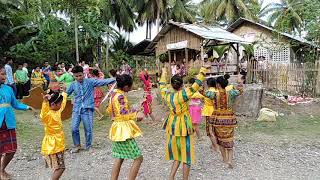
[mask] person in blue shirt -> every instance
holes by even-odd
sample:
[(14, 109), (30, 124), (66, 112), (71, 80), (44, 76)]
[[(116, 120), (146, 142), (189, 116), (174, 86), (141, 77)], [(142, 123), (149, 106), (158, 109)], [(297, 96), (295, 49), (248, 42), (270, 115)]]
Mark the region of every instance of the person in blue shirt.
[(8, 57), (6, 57), (5, 62), (6, 63), (4, 67), (6, 72), (6, 79), (5, 84), (9, 85), (13, 90), (16, 97), (17, 93), (17, 90), (16, 85), (14, 81), (14, 77), (12, 68), (13, 60), (12, 58)]
[(47, 61), (45, 62), (44, 63), (44, 67), (42, 67), (42, 70), (41, 68), (43, 75), (44, 73), (44, 78), (45, 78), (47, 82), (46, 82), (44, 90), (45, 88), (45, 91), (48, 87), (50, 83), (50, 75), (49, 75), (51, 72), (51, 66), (50, 66), (48, 61)]
[(105, 86), (115, 82), (115, 79), (110, 78), (101, 80), (89, 78), (84, 78), (83, 68), (80, 66), (75, 66), (72, 71), (74, 78), (77, 80), (71, 84), (66, 91), (69, 97), (72, 93), (74, 95), (74, 99), (72, 117), (72, 135), (73, 141), (75, 148), (72, 152), (78, 153), (81, 148), (79, 129), (80, 123), (82, 121), (84, 126), (85, 136), (86, 141), (85, 146), (87, 150), (91, 148), (92, 144), (93, 117), (94, 109), (94, 88), (96, 87)]
[(7, 80), (6, 75), (6, 69), (0, 63), (0, 160), (1, 164), (0, 173), (0, 179), (10, 179), (11, 175), (8, 174), (5, 169), (10, 162), (12, 160), (17, 148), (16, 133), (16, 121), (14, 111), (14, 109), (21, 110), (31, 110), (36, 111), (31, 107), (21, 103), (17, 100), (11, 87), (5, 84), (6, 80)]

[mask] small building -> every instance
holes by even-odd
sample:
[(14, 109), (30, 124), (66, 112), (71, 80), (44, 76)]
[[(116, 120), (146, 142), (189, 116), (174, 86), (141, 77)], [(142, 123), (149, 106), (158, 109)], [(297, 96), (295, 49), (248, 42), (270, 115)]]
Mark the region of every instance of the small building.
[(155, 49), (155, 54), (158, 59), (165, 54), (170, 64), (174, 61), (178, 63), (185, 63), (189, 65), (190, 60), (196, 60), (198, 56), (201, 62), (197, 63), (201, 66), (205, 57), (206, 51), (209, 46), (218, 46), (222, 44), (227, 44), (231, 46), (237, 52), (237, 56), (235, 59), (236, 65), (239, 60), (239, 44), (246, 44), (250, 43), (243, 38), (238, 36), (223, 29), (219, 27), (214, 27), (208, 26), (201, 24), (192, 24), (169, 21), (161, 30), (156, 36), (146, 49)]
[(262, 58), (270, 62), (284, 63), (297, 62), (304, 62), (304, 57), (306, 53), (310, 53), (310, 49), (315, 49), (316, 45), (302, 38), (287, 33), (283, 33), (276, 30), (268, 26), (248, 20), (249, 19), (240, 18), (228, 27), (227, 31), (231, 32), (251, 42), (254, 46), (254, 55), (256, 59)]

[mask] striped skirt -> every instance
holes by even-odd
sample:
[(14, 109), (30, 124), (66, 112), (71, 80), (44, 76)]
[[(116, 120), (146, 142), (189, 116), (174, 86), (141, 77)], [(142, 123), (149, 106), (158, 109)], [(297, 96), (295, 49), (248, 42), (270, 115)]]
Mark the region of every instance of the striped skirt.
[(185, 163), (189, 165), (193, 164), (195, 162), (194, 147), (194, 142), (193, 135), (183, 136), (176, 136), (168, 134), (167, 133), (166, 147), (166, 151), (165, 156), (166, 160), (173, 160)]
[(4, 120), (3, 123), (0, 129), (0, 154), (9, 153), (11, 153), (16, 152), (17, 148), (16, 134), (16, 130), (14, 129), (7, 129), (5, 122)]

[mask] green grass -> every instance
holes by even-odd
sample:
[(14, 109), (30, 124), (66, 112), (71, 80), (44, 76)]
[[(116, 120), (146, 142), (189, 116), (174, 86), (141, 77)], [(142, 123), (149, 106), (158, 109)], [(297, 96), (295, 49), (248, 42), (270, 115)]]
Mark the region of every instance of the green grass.
[(291, 117), (278, 117), (276, 122), (268, 122), (246, 121), (239, 121), (239, 125), (236, 131), (238, 136), (240, 136), (240, 139), (247, 141), (253, 141), (265, 143), (272, 143), (276, 141), (287, 143), (305, 143), (316, 142), (320, 137), (320, 117), (300, 116), (295, 116)]

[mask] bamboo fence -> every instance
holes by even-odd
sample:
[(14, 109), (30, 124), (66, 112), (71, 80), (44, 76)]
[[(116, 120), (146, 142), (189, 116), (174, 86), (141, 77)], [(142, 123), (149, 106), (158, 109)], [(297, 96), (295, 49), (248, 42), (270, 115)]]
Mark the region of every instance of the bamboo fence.
[(266, 63), (263, 65), (256, 61), (248, 61), (246, 83), (262, 83), (265, 88), (269, 90), (277, 90), (288, 95), (298, 95), (314, 97), (320, 97), (320, 66), (319, 62), (313, 63), (291, 63), (287, 64), (273, 63)]

